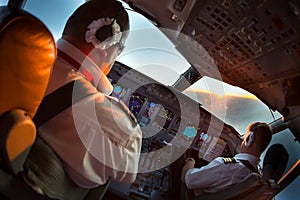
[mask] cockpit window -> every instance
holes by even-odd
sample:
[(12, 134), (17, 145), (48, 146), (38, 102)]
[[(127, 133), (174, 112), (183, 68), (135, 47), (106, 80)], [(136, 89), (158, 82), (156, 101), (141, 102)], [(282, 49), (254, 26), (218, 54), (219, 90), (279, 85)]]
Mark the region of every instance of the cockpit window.
[(142, 16), (134, 11), (128, 10), (129, 15), (130, 19), (130, 30), (128, 38), (126, 42), (126, 46), (124, 50), (117, 60), (122, 63), (127, 65), (143, 73), (157, 81), (165, 85), (173, 85), (183, 72), (188, 69), (190, 65), (176, 50), (174, 46), (161, 31), (157, 28), (146, 19)]
[(47, 25), (47, 26), (51, 31), (53, 35), (56, 40), (60, 38), (63, 30), (64, 25), (66, 22), (68, 18), (73, 12), (76, 8), (85, 2), (85, 0), (74, 0), (70, 1), (52, 0), (48, 2), (47, 1), (33, 0), (27, 0), (24, 9), (40, 19), (41, 21)]
[(184, 91), (184, 93), (192, 98), (201, 104), (204, 108), (212, 113), (223, 121), (232, 126), (242, 135), (243, 135), (246, 129), (247, 125), (255, 121), (271, 122), (280, 117), (281, 117), (280, 113), (274, 112), (254, 95), (238, 87), (236, 87), (208, 77), (203, 77), (198, 81)]

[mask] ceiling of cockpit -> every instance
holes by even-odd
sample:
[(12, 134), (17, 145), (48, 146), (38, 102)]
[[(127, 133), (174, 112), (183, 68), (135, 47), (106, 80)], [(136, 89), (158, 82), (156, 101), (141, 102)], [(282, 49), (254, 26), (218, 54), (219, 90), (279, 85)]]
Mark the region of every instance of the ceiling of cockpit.
[[(185, 37), (179, 37), (173, 34), (166, 34), (177, 46), (177, 50), (181, 52), (185, 57), (198, 71), (202, 76), (207, 75), (216, 78), (245, 89), (256, 95), (274, 109), (284, 113), (287, 107), (292, 106), (299, 105), (300, 99), (299, 83), (300, 67), (300, 2), (295, 0), (279, 0), (275, 3), (271, 0), (265, 0), (257, 1), (251, 0), (247, 1), (243, 0), (164, 0), (155, 1), (139, 0), (130, 0), (129, 4), (133, 7), (137, 8), (156, 21), (162, 27), (177, 30), (186, 36)], [(187, 35), (194, 43), (184, 44)], [(207, 54), (213, 61), (207, 62)], [(206, 51), (203, 56), (203, 48)], [(194, 45), (195, 41), (199, 46)]]

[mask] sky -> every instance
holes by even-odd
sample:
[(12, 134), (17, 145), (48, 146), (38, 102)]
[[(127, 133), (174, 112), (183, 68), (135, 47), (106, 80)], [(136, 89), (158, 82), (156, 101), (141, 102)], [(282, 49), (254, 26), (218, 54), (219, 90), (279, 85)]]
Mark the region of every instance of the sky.
[[(130, 15), (131, 32), (127, 41), (125, 51), (118, 57), (118, 61), (122, 62), (147, 74), (166, 85), (172, 85), (180, 75), (189, 65), (184, 58), (177, 53), (172, 43), (163, 37), (162, 33), (153, 28), (152, 24), (141, 17), (136, 13), (129, 11)], [(209, 78), (205, 78), (186, 90), (185, 93), (189, 95), (194, 99), (202, 103), (205, 108), (209, 110), (217, 104), (213, 108), (216, 113), (226, 110), (231, 116), (228, 115), (224, 120), (235, 127), (241, 133), (243, 133), (248, 123), (261, 117), (261, 120), (269, 122), (273, 120), (272, 116), (268, 108), (263, 104), (253, 95), (239, 88), (224, 84), (220, 87), (220, 83)], [(85, 1), (83, 0), (27, 0), (25, 9), (37, 17), (46, 24), (53, 34), (56, 40), (60, 38), (66, 20), (77, 7)], [(277, 200), (286, 199), (295, 190), (293, 186), (299, 182), (293, 184), (285, 193), (278, 195)], [(238, 115), (244, 112), (245, 107), (240, 106), (245, 105), (249, 106), (249, 110), (253, 110), (252, 116), (249, 115), (245, 116)], [(0, 0), (0, 5), (6, 5), (8, 0)], [(245, 118), (244, 124), (239, 123), (241, 118)], [(275, 136), (275, 141), (278, 140), (279, 136)], [(280, 117), (280, 115), (275, 113), (276, 117)], [(290, 137), (288, 143), (293, 140)]]

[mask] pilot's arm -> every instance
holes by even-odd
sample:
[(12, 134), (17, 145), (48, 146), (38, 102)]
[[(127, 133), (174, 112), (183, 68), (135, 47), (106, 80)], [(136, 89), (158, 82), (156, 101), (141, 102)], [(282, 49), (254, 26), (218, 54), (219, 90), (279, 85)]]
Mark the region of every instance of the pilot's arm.
[(188, 161), (184, 167), (188, 168), (187, 169), (186, 172), (184, 176), (184, 181), (186, 185), (187, 188), (192, 190), (195, 189), (203, 189), (209, 187), (218, 180), (220, 179), (220, 175), (219, 173), (223, 171), (221, 170), (220, 169), (221, 165), (217, 158), (207, 165), (200, 168), (189, 168), (189, 167), (192, 163), (189, 164), (188, 162), (192, 162), (193, 161)]
[(193, 169), (195, 164), (195, 160), (192, 158), (188, 158), (186, 161), (186, 162), (182, 170), (181, 175), (181, 180), (184, 184), (185, 182), (185, 176), (188, 170)]

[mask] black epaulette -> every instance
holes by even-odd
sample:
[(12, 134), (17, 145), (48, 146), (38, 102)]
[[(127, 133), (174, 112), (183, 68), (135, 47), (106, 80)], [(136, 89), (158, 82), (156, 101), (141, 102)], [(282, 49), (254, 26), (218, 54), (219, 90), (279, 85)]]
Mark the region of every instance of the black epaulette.
[(237, 161), (233, 158), (223, 158), (223, 160), (225, 164), (232, 163), (236, 163)]

